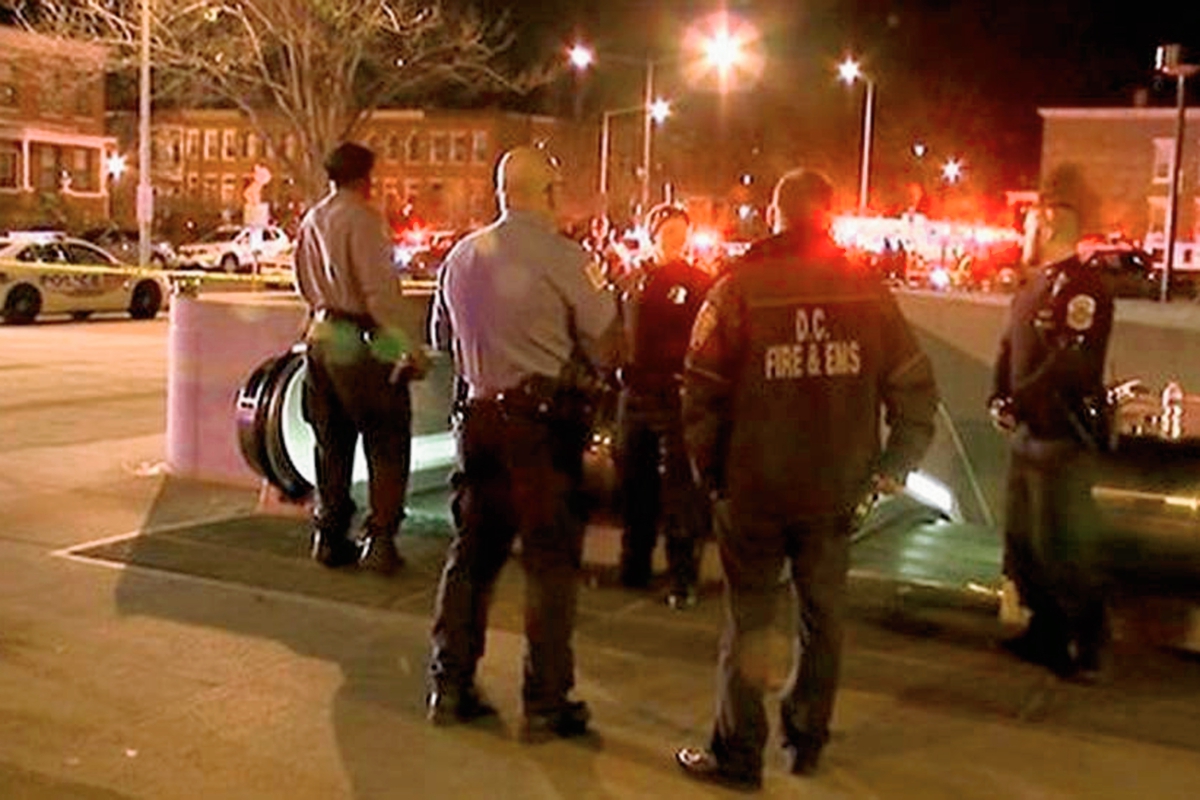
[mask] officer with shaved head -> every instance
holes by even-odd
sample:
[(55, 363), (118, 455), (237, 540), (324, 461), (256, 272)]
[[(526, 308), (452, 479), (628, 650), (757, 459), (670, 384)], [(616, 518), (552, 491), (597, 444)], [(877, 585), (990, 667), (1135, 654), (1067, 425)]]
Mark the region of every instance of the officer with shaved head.
[(456, 529), (439, 586), (432, 638), (428, 718), (436, 724), (468, 721), (497, 713), (475, 686), (476, 664), (483, 654), (490, 600), (497, 577), (519, 535), (527, 585), (525, 619), (527, 645), (523, 682), (524, 738), (531, 740), (585, 734), (590, 714), (585, 702), (570, 699), (574, 672), (571, 647), (585, 519), (579, 501), (584, 427), (564, 402), (571, 394), (562, 377), (576, 359), (606, 370), (616, 365), (621, 337), (614, 299), (599, 268), (578, 245), (557, 233), (554, 213), (561, 180), (558, 163), (544, 149), (520, 146), (503, 155), (495, 175), (501, 213), (497, 222), (460, 240), (444, 261), (430, 324), (434, 345), (453, 353), (464, 396), (457, 407), (458, 467), (453, 478), (452, 508)]
[[(684, 748), (675, 755), (680, 766), (694, 778), (746, 789), (760, 786), (769, 727), (763, 705), (769, 639), (783, 565), (789, 565), (797, 603), (799, 666), (781, 699), (782, 736), (794, 775), (812, 774), (827, 741), (839, 674), (845, 584), (853, 510), (872, 492), (897, 491), (931, 442), (937, 395), (931, 366), (886, 287), (874, 276), (853, 266), (830, 236), (833, 187), (819, 172), (800, 170), (785, 175), (776, 186), (771, 210), (776, 235), (756, 244), (708, 294), (695, 322), (685, 363), (683, 410), (685, 440), (695, 473), (711, 497), (727, 597), (726, 626), (721, 645), (716, 718), (708, 748)], [(881, 436), (880, 416), (885, 416), (889, 434)]]

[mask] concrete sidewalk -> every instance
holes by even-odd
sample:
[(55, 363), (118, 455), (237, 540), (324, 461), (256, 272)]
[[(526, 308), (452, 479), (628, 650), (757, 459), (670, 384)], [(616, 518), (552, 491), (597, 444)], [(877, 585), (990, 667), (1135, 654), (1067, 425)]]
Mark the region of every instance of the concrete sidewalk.
[[(672, 613), (654, 593), (631, 593), (614, 585), (615, 531), (593, 530), (577, 635), (578, 695), (593, 705), (595, 736), (529, 747), (518, 742), (522, 578), (514, 564), (501, 578), (480, 682), (503, 712), (493, 725), (434, 729), (423, 720), (423, 677), (432, 593), (446, 542), (433, 534), (401, 539), (410, 565), (396, 578), (331, 573), (305, 560), (286, 522), (263, 520), (256, 530), (281, 531), (273, 546), (251, 547), (243, 540), (199, 537), (172, 551), (174, 571), (114, 568), (49, 555), (44, 546), (3, 542), (0, 580), (0, 796), (40, 798), (491, 798), (723, 797), (681, 776), (671, 758), (677, 745), (705, 742), (711, 722), (713, 675), (721, 616), (719, 586), (710, 585), (693, 613)], [(974, 612), (916, 605), (889, 587), (856, 580), (834, 738), (820, 774), (804, 781), (788, 776), (773, 738), (763, 796), (822, 798), (1195, 797), (1200, 790), (1200, 666), (1175, 656), (1135, 648), (1119, 653), (1111, 684), (1095, 689), (1063, 684), (996, 651), (994, 618)], [(152, 547), (198, 521), (247, 518), (255, 498), (219, 487), (141, 476), (152, 484), (135, 548)], [(784, 623), (765, 650), (780, 683), (790, 662)], [(210, 573), (235, 561), (243, 564), (234, 576)], [(339, 583), (335, 599), (313, 587)]]

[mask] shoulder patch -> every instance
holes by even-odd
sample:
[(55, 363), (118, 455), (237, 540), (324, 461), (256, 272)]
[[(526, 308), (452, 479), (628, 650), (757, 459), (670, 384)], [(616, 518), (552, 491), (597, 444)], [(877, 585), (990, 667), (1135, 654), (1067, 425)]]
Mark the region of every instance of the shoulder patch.
[(584, 266), (584, 270), (589, 282), (595, 290), (600, 291), (605, 288), (607, 281), (603, 267), (597, 259), (592, 258), (588, 258)]
[(693, 324), (689, 347), (693, 350), (702, 349), (716, 328), (717, 322), (717, 312), (715, 306), (710, 302), (706, 300), (702, 305)]
[(1094, 298), (1088, 295), (1075, 295), (1068, 303), (1067, 307), (1066, 322), (1068, 327), (1076, 331), (1086, 331), (1090, 329), (1094, 322), (1096, 307), (1096, 302)]

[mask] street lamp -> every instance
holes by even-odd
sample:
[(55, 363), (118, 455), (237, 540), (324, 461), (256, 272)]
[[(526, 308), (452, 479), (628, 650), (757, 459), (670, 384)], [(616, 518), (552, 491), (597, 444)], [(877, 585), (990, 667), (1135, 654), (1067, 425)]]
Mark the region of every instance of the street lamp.
[(1185, 88), (1186, 79), (1200, 71), (1200, 65), (1181, 63), (1181, 45), (1172, 44), (1159, 47), (1156, 53), (1156, 70), (1165, 74), (1174, 76), (1177, 80), (1177, 115), (1173, 157), (1168, 197), (1167, 224), (1164, 267), (1160, 287), (1160, 301), (1166, 303), (1169, 299), (1170, 285), (1174, 264), (1174, 255), (1178, 215), (1178, 201), (1183, 139), (1186, 119)]
[(847, 57), (838, 67), (840, 77), (848, 86), (860, 78), (866, 82), (863, 123), (863, 149), (860, 174), (859, 207), (859, 215), (865, 215), (868, 204), (870, 161), (872, 139), (875, 83), (872, 78), (864, 74), (859, 63), (852, 58)]
[[(603, 59), (618, 63), (642, 65), (644, 69), (643, 103), (637, 108), (643, 112), (643, 122), (640, 205), (643, 213), (648, 209), (650, 200), (653, 128), (654, 123), (663, 121), (670, 110), (663, 100), (656, 98), (655, 86), (656, 70), (661, 65), (678, 61), (680, 57), (656, 58), (649, 54), (643, 59), (635, 59), (618, 55), (605, 55)], [(730, 71), (745, 60), (744, 48), (749, 39), (744, 33), (731, 31), (727, 23), (699, 38), (699, 48), (704, 62), (718, 72), (724, 84)], [(567, 50), (568, 61), (577, 70), (589, 69), (598, 59), (593, 49), (581, 43), (577, 43)], [(607, 189), (606, 169), (602, 167), (602, 194)], [(607, 154), (607, 135), (602, 129), (602, 151)]]
[(962, 177), (963, 167), (961, 161), (955, 158), (952, 158), (947, 160), (942, 169), (942, 175), (945, 181), (949, 183), (956, 183)]
[(576, 44), (568, 49), (568, 60), (575, 69), (580, 70), (586, 69), (595, 61), (595, 55), (593, 51), (585, 45), (580, 44)]
[(125, 156), (117, 153), (112, 153), (106, 159), (105, 164), (107, 174), (114, 180), (119, 180), (125, 171), (127, 164)]

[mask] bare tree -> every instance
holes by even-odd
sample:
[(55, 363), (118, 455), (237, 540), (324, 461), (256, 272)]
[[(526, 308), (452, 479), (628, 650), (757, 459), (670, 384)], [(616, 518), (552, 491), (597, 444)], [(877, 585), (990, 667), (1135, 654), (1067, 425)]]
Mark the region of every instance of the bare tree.
[[(232, 106), (242, 111), (308, 199), (320, 195), (325, 182), (320, 168), (324, 154), (338, 141), (356, 136), (375, 109), (385, 104), (412, 103), (444, 91), (524, 93), (552, 79), (551, 65), (515, 72), (501, 58), (514, 39), (506, 19), (487, 19), (473, 9), (451, 11), (435, 0), (147, 0), (152, 3), (151, 54), (155, 80), (154, 101), (171, 104)], [(128, 70), (136, 66), (139, 50), (140, 3), (136, 0), (48, 0), (22, 20), (27, 27), (48, 34), (88, 40), (109, 47), (113, 70)], [(299, 145), (291, 154), (282, 144), (290, 133)]]

